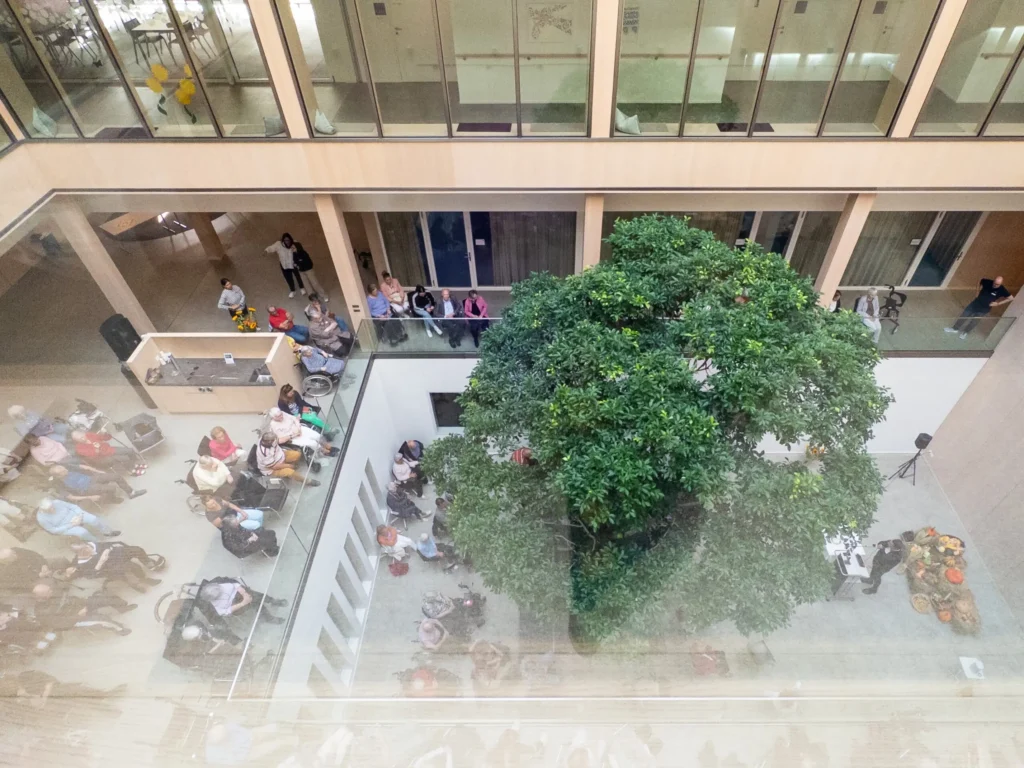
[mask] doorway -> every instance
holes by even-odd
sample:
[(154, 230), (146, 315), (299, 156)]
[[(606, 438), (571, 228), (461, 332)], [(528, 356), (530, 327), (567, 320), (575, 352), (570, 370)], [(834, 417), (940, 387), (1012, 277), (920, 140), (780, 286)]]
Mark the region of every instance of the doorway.
[(951, 270), (965, 253), (982, 217), (981, 212), (969, 212), (950, 211), (939, 213), (933, 229), (933, 237), (922, 249), (917, 263), (910, 271), (911, 276), (907, 284), (912, 287), (938, 287), (944, 285)]

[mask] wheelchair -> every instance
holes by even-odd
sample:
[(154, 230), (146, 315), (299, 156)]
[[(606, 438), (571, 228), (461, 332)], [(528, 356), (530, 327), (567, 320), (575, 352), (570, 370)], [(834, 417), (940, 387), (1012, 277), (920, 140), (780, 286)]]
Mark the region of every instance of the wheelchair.
[(879, 319), (887, 319), (893, 322), (893, 327), (891, 331), (891, 335), (895, 335), (899, 329), (900, 323), (899, 324), (900, 311), (907, 299), (907, 294), (902, 292), (897, 292), (894, 285), (889, 286), (889, 294), (885, 299), (879, 311)]
[(299, 389), (301, 396), (305, 399), (311, 399), (315, 400), (321, 397), (329, 396), (339, 384), (345, 371), (338, 374), (312, 373), (308, 372), (300, 359), (296, 364), (301, 384)]

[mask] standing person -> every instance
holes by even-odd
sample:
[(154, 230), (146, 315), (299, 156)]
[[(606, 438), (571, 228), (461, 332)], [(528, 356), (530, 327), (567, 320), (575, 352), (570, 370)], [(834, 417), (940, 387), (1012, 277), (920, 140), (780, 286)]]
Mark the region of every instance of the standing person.
[(436, 306), (433, 314), (439, 321), (442, 328), (448, 336), (448, 342), (451, 348), (460, 347), (465, 330), (464, 311), (461, 303), (453, 297), (448, 289), (443, 289), (440, 302)]
[[(310, 292), (317, 294), (322, 302), (329, 302), (329, 297), (325, 289), (319, 281), (315, 272), (312, 258), (299, 242), (295, 242), (293, 259), (294, 267), (300, 276), (300, 285), (302, 285), (302, 277), (310, 287)], [(290, 235), (286, 234), (282, 236), (282, 242), (286, 236), (290, 239)]]
[(1015, 297), (1003, 286), (1003, 276), (997, 276), (993, 279), (982, 279), (979, 284), (980, 289), (976, 298), (970, 302), (963, 311), (960, 318), (950, 327), (943, 328), (946, 333), (955, 333), (959, 331), (959, 338), (964, 340), (977, 324), (980, 318), (989, 314), (991, 308), (1011, 302)]
[(417, 285), (411, 300), (412, 312), (423, 319), (428, 339), (432, 336), (431, 329), (440, 336), (442, 331), (433, 320), (432, 317), (436, 304), (434, 298), (430, 292), (426, 291), (422, 285)]
[(289, 233), (284, 233), (279, 240), (265, 249), (265, 253), (273, 253), (277, 255), (282, 273), (289, 287), (289, 299), (294, 297), (297, 284), (299, 290), (302, 295), (307, 294), (300, 274), (296, 268), (294, 259), (296, 250), (293, 239)]
[(222, 278), (220, 282), (222, 286), (222, 291), (219, 298), (217, 306), (220, 309), (229, 311), (234, 319), (235, 314), (242, 312), (246, 309), (246, 297), (243, 289), (239, 286), (234, 284), (227, 278)]
[(470, 290), (464, 302), (464, 314), (469, 320), (469, 329), (474, 341), (474, 346), (479, 347), (480, 334), (489, 327), (489, 318), (486, 301), (480, 296), (476, 290)]
[(870, 288), (867, 293), (859, 297), (855, 303), (854, 310), (861, 318), (862, 322), (872, 333), (873, 341), (878, 344), (881, 332), (881, 326), (879, 318), (879, 309), (878, 292), (876, 288)]
[(876, 543), (877, 550), (872, 562), (870, 577), (861, 579), (862, 583), (870, 585), (862, 590), (864, 594), (875, 594), (878, 590), (883, 575), (891, 570), (901, 563), (903, 558), (903, 543), (899, 540), (889, 540)]
[(291, 338), (299, 344), (304, 344), (308, 341), (309, 335), (309, 330), (307, 326), (295, 324), (294, 319), (291, 313), (285, 309), (271, 305), (268, 308), (268, 316), (270, 328), (275, 331), (283, 333)]

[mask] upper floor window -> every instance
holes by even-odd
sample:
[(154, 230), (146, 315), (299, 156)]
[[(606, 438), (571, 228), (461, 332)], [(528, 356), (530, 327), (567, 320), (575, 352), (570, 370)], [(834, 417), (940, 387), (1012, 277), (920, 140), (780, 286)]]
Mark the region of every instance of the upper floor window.
[(624, 0), (617, 75), (615, 126), (616, 136), (886, 136), (939, 4), (938, 0), (764, 0), (756, 4), (739, 0)]

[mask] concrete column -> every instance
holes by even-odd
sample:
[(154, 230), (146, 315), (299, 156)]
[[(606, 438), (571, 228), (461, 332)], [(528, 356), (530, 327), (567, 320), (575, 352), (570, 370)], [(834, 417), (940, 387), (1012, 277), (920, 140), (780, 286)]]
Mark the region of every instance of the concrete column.
[(903, 105), (895, 121), (891, 134), (892, 138), (905, 138), (910, 136), (933, 85), (936, 74), (967, 4), (967, 0), (944, 0), (940, 9), (931, 33), (918, 63), (917, 69), (904, 98)]
[[(271, 79), (280, 103), (283, 119), (291, 139), (310, 139), (309, 129), (305, 119), (303, 103), (296, 80), (303, 84), (302, 76), (308, 84), (308, 95), (313, 93), (312, 82), (302, 52), (301, 44), (292, 19), (288, 1), (277, 3), (282, 15), (282, 27), (287, 31), (290, 23), (294, 36), (288, 38), (292, 46), (291, 50), (297, 52), (295, 64), (295, 79), (292, 75), (292, 64), (277, 25), (271, 2), (256, 2), (248, 4), (253, 25), (262, 47)], [(313, 112), (316, 108), (315, 95), (308, 104)], [(302, 96), (307, 96), (307, 89), (303, 88)], [(297, 42), (299, 47), (293, 47)]]
[(226, 252), (208, 214), (206, 213), (199, 212), (186, 214), (186, 221), (194, 230), (207, 257), (211, 262), (220, 263), (227, 258)]
[(20, 141), (26, 138), (24, 133), (21, 129), (12, 113), (3, 101), (0, 101), (0, 118), (6, 126), (8, 131), (15, 141)]
[(596, 0), (594, 7), (594, 52), (592, 66), (591, 114), (590, 137), (595, 138), (608, 138), (611, 134), (611, 121), (615, 100), (614, 87), (615, 79), (617, 40), (620, 26), (619, 21), (619, 0)]
[(851, 194), (847, 200), (824, 259), (821, 269), (815, 282), (815, 289), (820, 293), (819, 304), (828, 307), (846, 269), (877, 195), (873, 193)]
[(53, 205), (53, 219), (115, 311), (125, 316), (139, 334), (156, 333), (156, 328), (115, 265), (106, 249), (82, 211), (75, 203), (66, 201)]
[(361, 285), (359, 272), (348, 231), (344, 221), (343, 212), (338, 205), (336, 199), (331, 194), (315, 194), (314, 200), (324, 234), (338, 277), (345, 303), (348, 309), (352, 329), (354, 333), (361, 321), (370, 317), (366, 301), (365, 286)]
[(600, 262), (601, 252), (601, 238), (604, 208), (604, 197), (600, 194), (588, 194), (585, 199), (583, 233), (583, 269), (596, 265)]
[(384, 246), (380, 234), (376, 213), (372, 212), (363, 212), (361, 216), (373, 262), (375, 275), (375, 282), (379, 282), (381, 273), (388, 270)]
[[(303, 102), (310, 122), (314, 127), (314, 133), (334, 134), (334, 128), (325, 117), (320, 129), (317, 128), (318, 103), (309, 66), (303, 53), (302, 42), (289, 2), (276, 2), (281, 28), (288, 51), (292, 52), (291, 63), (281, 77), (287, 78), (289, 88), (298, 98), (301, 94), (300, 108)], [(274, 76), (276, 87), (279, 77)], [(302, 138), (309, 138), (308, 131)], [(273, 32), (277, 36), (276, 24)], [(297, 94), (295, 90), (296, 84), (298, 89)], [(282, 44), (281, 51), (285, 50)], [(291, 137), (297, 137), (295, 133)]]

